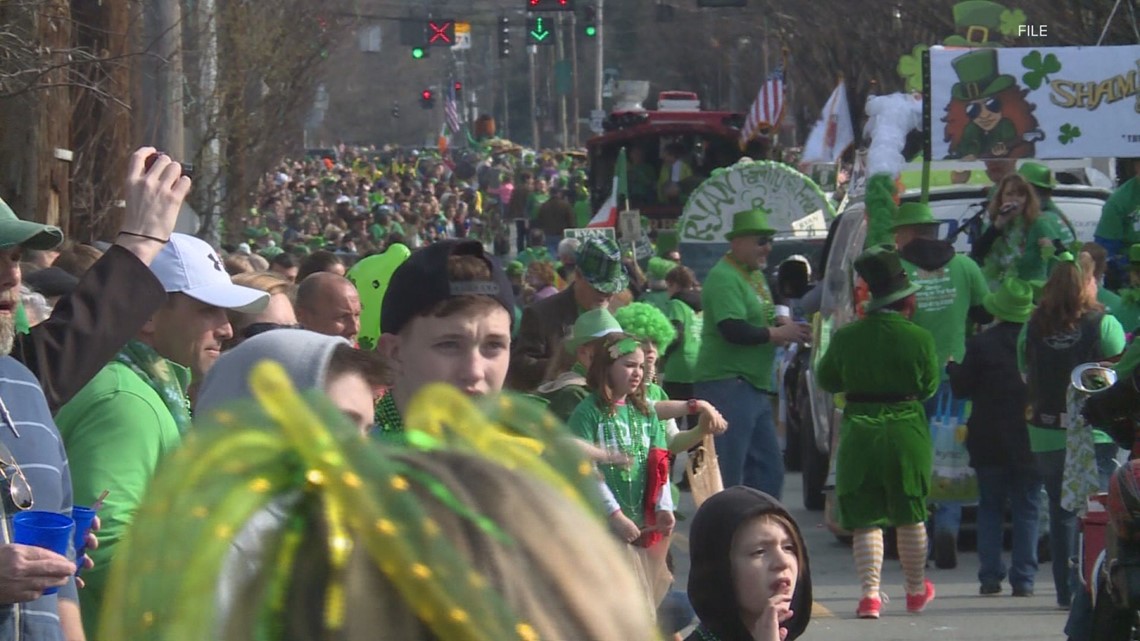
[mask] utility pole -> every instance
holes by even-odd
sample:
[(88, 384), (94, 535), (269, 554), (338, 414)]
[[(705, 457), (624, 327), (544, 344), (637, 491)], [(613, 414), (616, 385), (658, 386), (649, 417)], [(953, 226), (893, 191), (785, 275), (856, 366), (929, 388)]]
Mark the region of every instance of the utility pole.
[(605, 32), (604, 9), (604, 0), (596, 0), (596, 10), (597, 29), (595, 94), (594, 107), (597, 110), (603, 110), (603, 86), (605, 81), (604, 72), (604, 36)]
[(530, 109), (532, 136), (532, 147), (537, 150), (541, 148), (540, 144), (539, 123), (537, 111), (537, 73), (536, 66), (537, 46), (532, 45), (527, 48), (529, 65), (530, 101)]
[(571, 35), (570, 39), (572, 86), (572, 94), (571, 98), (572, 104), (573, 139), (573, 144), (576, 148), (580, 146), (580, 102), (578, 68), (577, 37), (577, 19), (575, 13), (570, 13), (570, 29)]
[(140, 138), (142, 142), (151, 144), (178, 161), (185, 160), (185, 149), (183, 132), (183, 72), (181, 59), (182, 43), (181, 35), (182, 18), (179, 0), (156, 0), (144, 4), (144, 28), (147, 50), (151, 55), (141, 57), (142, 88), (141, 93), (142, 103), (139, 112), (144, 116)]
[[(555, 87), (559, 99), (561, 145), (563, 149), (569, 148), (569, 139), (567, 119), (567, 99), (565, 94), (558, 85), (559, 75), (554, 73)], [(556, 44), (556, 54), (557, 60), (554, 66), (556, 72), (564, 65), (565, 57), (565, 47), (564, 42), (566, 31), (562, 13), (558, 14)], [(576, 35), (571, 32), (571, 39)]]

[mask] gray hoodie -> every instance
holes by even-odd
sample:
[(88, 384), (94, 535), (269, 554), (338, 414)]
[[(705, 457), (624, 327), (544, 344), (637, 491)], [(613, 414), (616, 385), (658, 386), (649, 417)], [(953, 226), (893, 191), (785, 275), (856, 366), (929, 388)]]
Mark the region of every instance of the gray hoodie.
[(301, 329), (277, 329), (254, 336), (220, 356), (205, 378), (199, 390), (194, 409), (195, 413), (207, 412), (231, 402), (252, 397), (249, 385), (249, 376), (254, 366), (264, 360), (276, 361), (283, 366), (298, 390), (323, 389), (328, 368), (333, 352), (338, 345), (351, 345), (345, 338), (324, 335)]

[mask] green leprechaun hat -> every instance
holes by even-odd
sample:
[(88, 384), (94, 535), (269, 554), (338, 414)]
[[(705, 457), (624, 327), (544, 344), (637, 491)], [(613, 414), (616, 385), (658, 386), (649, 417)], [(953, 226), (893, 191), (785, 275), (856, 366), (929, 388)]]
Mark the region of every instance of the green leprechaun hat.
[(911, 225), (919, 225), (938, 224), (938, 221), (934, 219), (931, 209), (927, 204), (915, 202), (908, 202), (899, 206), (891, 227), (892, 231), (901, 227)]
[(880, 245), (868, 249), (855, 260), (854, 266), (860, 277), (866, 282), (872, 298), (866, 303), (865, 311), (869, 313), (907, 297), (920, 290), (921, 286), (910, 281), (897, 252), (892, 246)]
[(943, 44), (947, 46), (979, 46), (998, 47), (1002, 36), (1001, 27), (1001, 14), (1007, 10), (1003, 5), (987, 0), (967, 0), (954, 5), (953, 12), (956, 30), (960, 33), (945, 38)]
[(1006, 89), (1015, 86), (1016, 82), (1013, 76), (999, 73), (997, 59), (997, 51), (988, 48), (975, 50), (957, 57), (951, 62), (960, 81), (953, 85), (951, 92), (954, 99), (966, 101), (981, 100), (995, 95)]

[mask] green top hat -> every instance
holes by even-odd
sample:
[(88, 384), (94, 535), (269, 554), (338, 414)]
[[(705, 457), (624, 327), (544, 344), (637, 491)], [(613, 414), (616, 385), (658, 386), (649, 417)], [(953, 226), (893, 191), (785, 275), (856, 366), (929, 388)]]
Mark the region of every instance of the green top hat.
[(1018, 174), (1026, 180), (1030, 184), (1042, 189), (1055, 189), (1057, 185), (1053, 172), (1050, 168), (1040, 163), (1034, 162), (1025, 162), (1018, 168)]
[(564, 342), (564, 347), (568, 353), (573, 353), (580, 347), (592, 340), (623, 331), (621, 326), (613, 315), (605, 307), (587, 311), (580, 314), (573, 326), (571, 334)]
[(917, 225), (938, 224), (938, 221), (934, 219), (931, 209), (927, 204), (916, 202), (908, 202), (899, 206), (891, 227), (892, 231), (901, 227), (911, 225)]
[(610, 294), (616, 293), (626, 288), (629, 282), (622, 264), (621, 251), (616, 242), (608, 238), (595, 236), (585, 239), (577, 251), (576, 267), (591, 287), (603, 293)]
[(953, 84), (951, 92), (954, 99), (968, 101), (981, 100), (995, 95), (1006, 89), (1015, 86), (1016, 82), (1013, 76), (999, 73), (997, 61), (997, 53), (993, 48), (975, 50), (957, 57), (951, 61), (960, 82)]
[(867, 250), (856, 259), (854, 266), (859, 275), (867, 284), (872, 297), (866, 304), (865, 311), (869, 313), (907, 297), (920, 290), (922, 286), (911, 283), (896, 251), (888, 245), (879, 245)]
[(1010, 278), (1003, 281), (997, 290), (986, 295), (983, 301), (984, 308), (1000, 320), (1013, 323), (1024, 323), (1028, 321), (1034, 309), (1034, 290), (1030, 283), (1020, 279)]
[(775, 229), (770, 227), (768, 223), (768, 212), (760, 208), (734, 213), (732, 230), (725, 236), (729, 240), (742, 236), (771, 235), (776, 233)]
[(63, 241), (63, 232), (57, 227), (19, 219), (7, 203), (0, 199), (0, 248), (9, 248), (19, 246), (30, 249), (39, 250), (48, 250), (59, 246)]
[(955, 27), (961, 33), (950, 36), (943, 41), (946, 46), (1001, 46), (997, 43), (1001, 38), (1001, 14), (1007, 9), (1003, 5), (987, 0), (967, 0), (956, 4), (953, 8)]

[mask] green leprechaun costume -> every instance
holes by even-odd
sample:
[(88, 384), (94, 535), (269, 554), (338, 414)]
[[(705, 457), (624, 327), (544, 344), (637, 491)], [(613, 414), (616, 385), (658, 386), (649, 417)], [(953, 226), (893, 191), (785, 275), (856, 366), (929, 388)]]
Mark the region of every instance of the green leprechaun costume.
[(996, 52), (992, 49), (981, 49), (958, 56), (951, 62), (960, 81), (952, 86), (951, 93), (953, 100), (967, 102), (966, 112), (970, 120), (957, 143), (951, 144), (949, 158), (997, 158), (1009, 156), (1018, 140), (1016, 128), (1011, 120), (1001, 116), (1001, 103), (996, 97), (999, 93), (1016, 85), (1014, 76), (999, 73)]
[(939, 388), (940, 366), (933, 336), (891, 306), (914, 295), (921, 287), (911, 283), (897, 253), (887, 245), (871, 247), (855, 261), (855, 269), (867, 284), (871, 294), (864, 318), (836, 330), (816, 372), (819, 386), (829, 392), (847, 395), (837, 455), (836, 490), (840, 527), (854, 531), (854, 553), (864, 592), (856, 613), (862, 618), (878, 618), (880, 605), (879, 585), (882, 561), (882, 526), (896, 526), (901, 560), (906, 580), (907, 609), (919, 613), (934, 596), (934, 586), (925, 578), (927, 497), (930, 489), (932, 466), (932, 444), (923, 402)]

